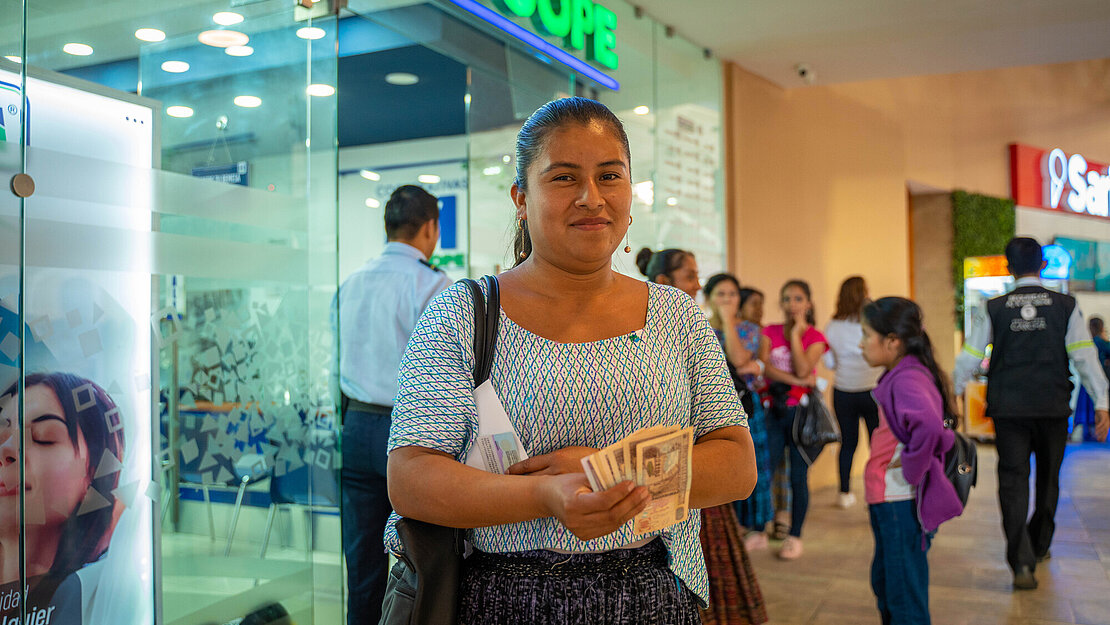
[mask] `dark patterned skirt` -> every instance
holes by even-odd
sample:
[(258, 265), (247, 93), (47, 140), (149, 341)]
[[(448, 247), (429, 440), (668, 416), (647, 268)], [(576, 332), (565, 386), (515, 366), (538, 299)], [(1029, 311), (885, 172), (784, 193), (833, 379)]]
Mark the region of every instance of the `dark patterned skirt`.
[(756, 577), (744, 545), (735, 511), (731, 503), (701, 510), (702, 524), (700, 538), (708, 572), (710, 591), (710, 606), (701, 612), (702, 623), (706, 625), (757, 625), (767, 622), (766, 610)]
[(656, 539), (644, 547), (585, 554), (563, 554), (542, 550), (497, 554), (476, 552), (465, 560), (460, 592), (459, 625), (696, 625), (700, 624), (695, 595), (684, 586), (667, 566), (668, 552), (662, 540)]

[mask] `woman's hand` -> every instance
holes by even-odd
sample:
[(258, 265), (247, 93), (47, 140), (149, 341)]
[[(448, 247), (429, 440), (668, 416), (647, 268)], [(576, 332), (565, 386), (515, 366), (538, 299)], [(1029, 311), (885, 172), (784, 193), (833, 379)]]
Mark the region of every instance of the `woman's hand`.
[(551, 514), (581, 540), (590, 540), (611, 534), (644, 509), (650, 498), (647, 488), (642, 486), (638, 487), (630, 481), (625, 481), (607, 490), (595, 493), (591, 489), (583, 473), (558, 475), (546, 478), (541, 497)]
[(806, 317), (806, 313), (803, 311), (794, 314), (791, 332), (792, 337), (802, 338), (810, 326)]
[(718, 303), (716, 307), (716, 312), (724, 328), (731, 328), (736, 326), (740, 320), (738, 317), (739, 307), (739, 298), (731, 298)]
[(581, 459), (599, 451), (595, 448), (580, 446), (573, 446), (563, 448), (553, 452), (528, 458), (512, 465), (507, 468), (507, 473), (513, 475), (558, 475), (572, 473), (585, 473), (581, 463)]
[(753, 375), (758, 376), (762, 370), (759, 361), (753, 358), (746, 364), (735, 369), (738, 375)]

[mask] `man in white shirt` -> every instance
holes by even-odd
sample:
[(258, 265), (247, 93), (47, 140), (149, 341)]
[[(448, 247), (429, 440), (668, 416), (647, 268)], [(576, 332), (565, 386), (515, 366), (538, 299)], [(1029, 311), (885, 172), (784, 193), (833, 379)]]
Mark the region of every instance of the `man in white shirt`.
[[(1096, 438), (1105, 441), (1110, 423), (1108, 383), (1097, 358), (1096, 350), (1075, 298), (1044, 288), (1039, 277), (1045, 265), (1040, 244), (1032, 238), (1020, 237), (1012, 239), (1005, 248), (1009, 269), (1016, 280), (1013, 291), (990, 300), (977, 314), (955, 366), (955, 393), (962, 395), (974, 370), (984, 358), (988, 344), (993, 344), (988, 375), (986, 415), (994, 421), (998, 456), (999, 497), (1007, 549), (1007, 559), (1014, 575), (1014, 590), (1034, 589), (1038, 585), (1033, 573), (1037, 562), (1047, 559), (1055, 527), (1054, 519), (1059, 495), (1059, 474), (1066, 446), (1071, 389), (1069, 362), (1074, 366), (1096, 407)], [(1028, 520), (1030, 453), (1036, 457), (1037, 474), (1034, 513)]]
[(376, 625), (379, 621), (385, 589), (388, 558), (383, 541), (384, 528), (392, 510), (386, 487), (386, 452), (390, 426), (390, 414), (398, 387), (398, 368), (413, 328), (432, 298), (452, 284), (450, 279), (428, 262), (439, 240), (439, 212), (436, 198), (420, 187), (408, 185), (395, 189), (385, 207), (385, 229), (388, 241), (381, 255), (365, 264), (342, 283), (336, 298), (339, 339), (339, 386), (343, 401), (342, 472), (342, 534), (348, 574), (348, 625)]

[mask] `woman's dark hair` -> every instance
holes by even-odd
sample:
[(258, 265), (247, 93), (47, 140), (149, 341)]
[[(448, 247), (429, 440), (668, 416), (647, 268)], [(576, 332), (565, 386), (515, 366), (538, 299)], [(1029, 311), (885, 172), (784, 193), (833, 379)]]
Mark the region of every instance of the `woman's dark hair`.
[(1040, 274), (1043, 258), (1043, 252), (1041, 246), (1035, 239), (1028, 237), (1015, 237), (1008, 242), (1005, 249), (1005, 253), (1010, 273), (1015, 276), (1034, 274)]
[(707, 298), (711, 296), (715, 288), (723, 282), (730, 282), (740, 291), (741, 287), (737, 278), (733, 275), (729, 273), (718, 273), (708, 278), (703, 288), (703, 293)]
[(437, 198), (419, 186), (411, 185), (403, 185), (394, 190), (385, 206), (384, 213), (385, 230), (388, 240), (411, 239), (426, 222), (439, 219), (439, 211)]
[(1096, 315), (1092, 315), (1088, 320), (1088, 325), (1091, 336), (1094, 338), (1100, 337), (1104, 328), (1104, 322), (1102, 318)]
[(940, 369), (936, 362), (931, 341), (924, 327), (922, 310), (916, 303), (909, 299), (898, 297), (884, 297), (864, 305), (862, 312), (862, 316), (867, 325), (881, 336), (896, 337), (902, 341), (905, 355), (914, 355), (929, 371), (942, 399), (945, 419), (957, 419), (951, 392), (947, 377)]
[(867, 287), (864, 279), (860, 276), (851, 276), (841, 284), (835, 311), (833, 318), (839, 320), (854, 320), (858, 319), (862, 308), (865, 303)]
[[(631, 163), (629, 143), (622, 123), (616, 115), (604, 105), (595, 100), (579, 97), (570, 97), (551, 101), (537, 109), (525, 122), (517, 135), (516, 148), (516, 175), (514, 183), (520, 190), (527, 190), (527, 174), (534, 161), (545, 147), (547, 138), (551, 132), (571, 124), (586, 126), (596, 122), (606, 125), (621, 142), (630, 168)], [(516, 225), (513, 241), (514, 266), (519, 264), (531, 254), (531, 243), (526, 221), (520, 220)]]
[(739, 308), (742, 309), (745, 304), (752, 296), (757, 296), (764, 297), (763, 291), (748, 287), (740, 288), (740, 299)]
[(810, 286), (807, 282), (799, 279), (794, 279), (786, 282), (780, 290), (780, 300), (788, 288), (795, 287), (801, 289), (811, 304), (806, 314), (806, 321), (811, 326), (816, 326), (815, 315)]
[[(44, 385), (53, 392), (63, 409), (68, 435), (75, 449), (79, 446), (79, 437), (83, 436), (88, 453), (86, 472), (90, 485), (110, 504), (114, 504), (116, 498), (111, 492), (118, 486), (120, 471), (114, 471), (96, 478), (96, 472), (105, 450), (122, 462), (124, 449), (124, 433), (122, 427), (122, 416), (113, 400), (100, 386), (82, 377), (61, 372), (31, 374), (25, 378), (24, 389)], [(65, 576), (100, 558), (105, 548), (103, 539), (112, 527), (114, 516), (114, 505), (109, 505), (78, 515), (79, 502), (62, 526), (57, 550), (45, 583), (60, 583)], [(15, 395), (18, 390), (18, 382), (10, 387), (3, 395)]]
[(670, 279), (675, 271), (681, 267), (689, 256), (694, 256), (689, 252), (675, 248), (670, 248), (655, 252), (645, 247), (638, 252), (636, 258), (636, 264), (642, 274), (646, 276), (649, 281), (655, 282), (658, 275), (665, 275)]

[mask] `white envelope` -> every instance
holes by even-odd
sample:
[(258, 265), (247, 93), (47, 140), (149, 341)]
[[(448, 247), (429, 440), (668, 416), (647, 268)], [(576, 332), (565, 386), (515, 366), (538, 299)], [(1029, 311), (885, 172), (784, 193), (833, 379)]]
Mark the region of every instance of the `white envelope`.
[(465, 464), (492, 473), (504, 474), (507, 467), (529, 457), (517, 433), (513, 427), (491, 382), (487, 380), (474, 390), (479, 425), (476, 439), (467, 456)]

